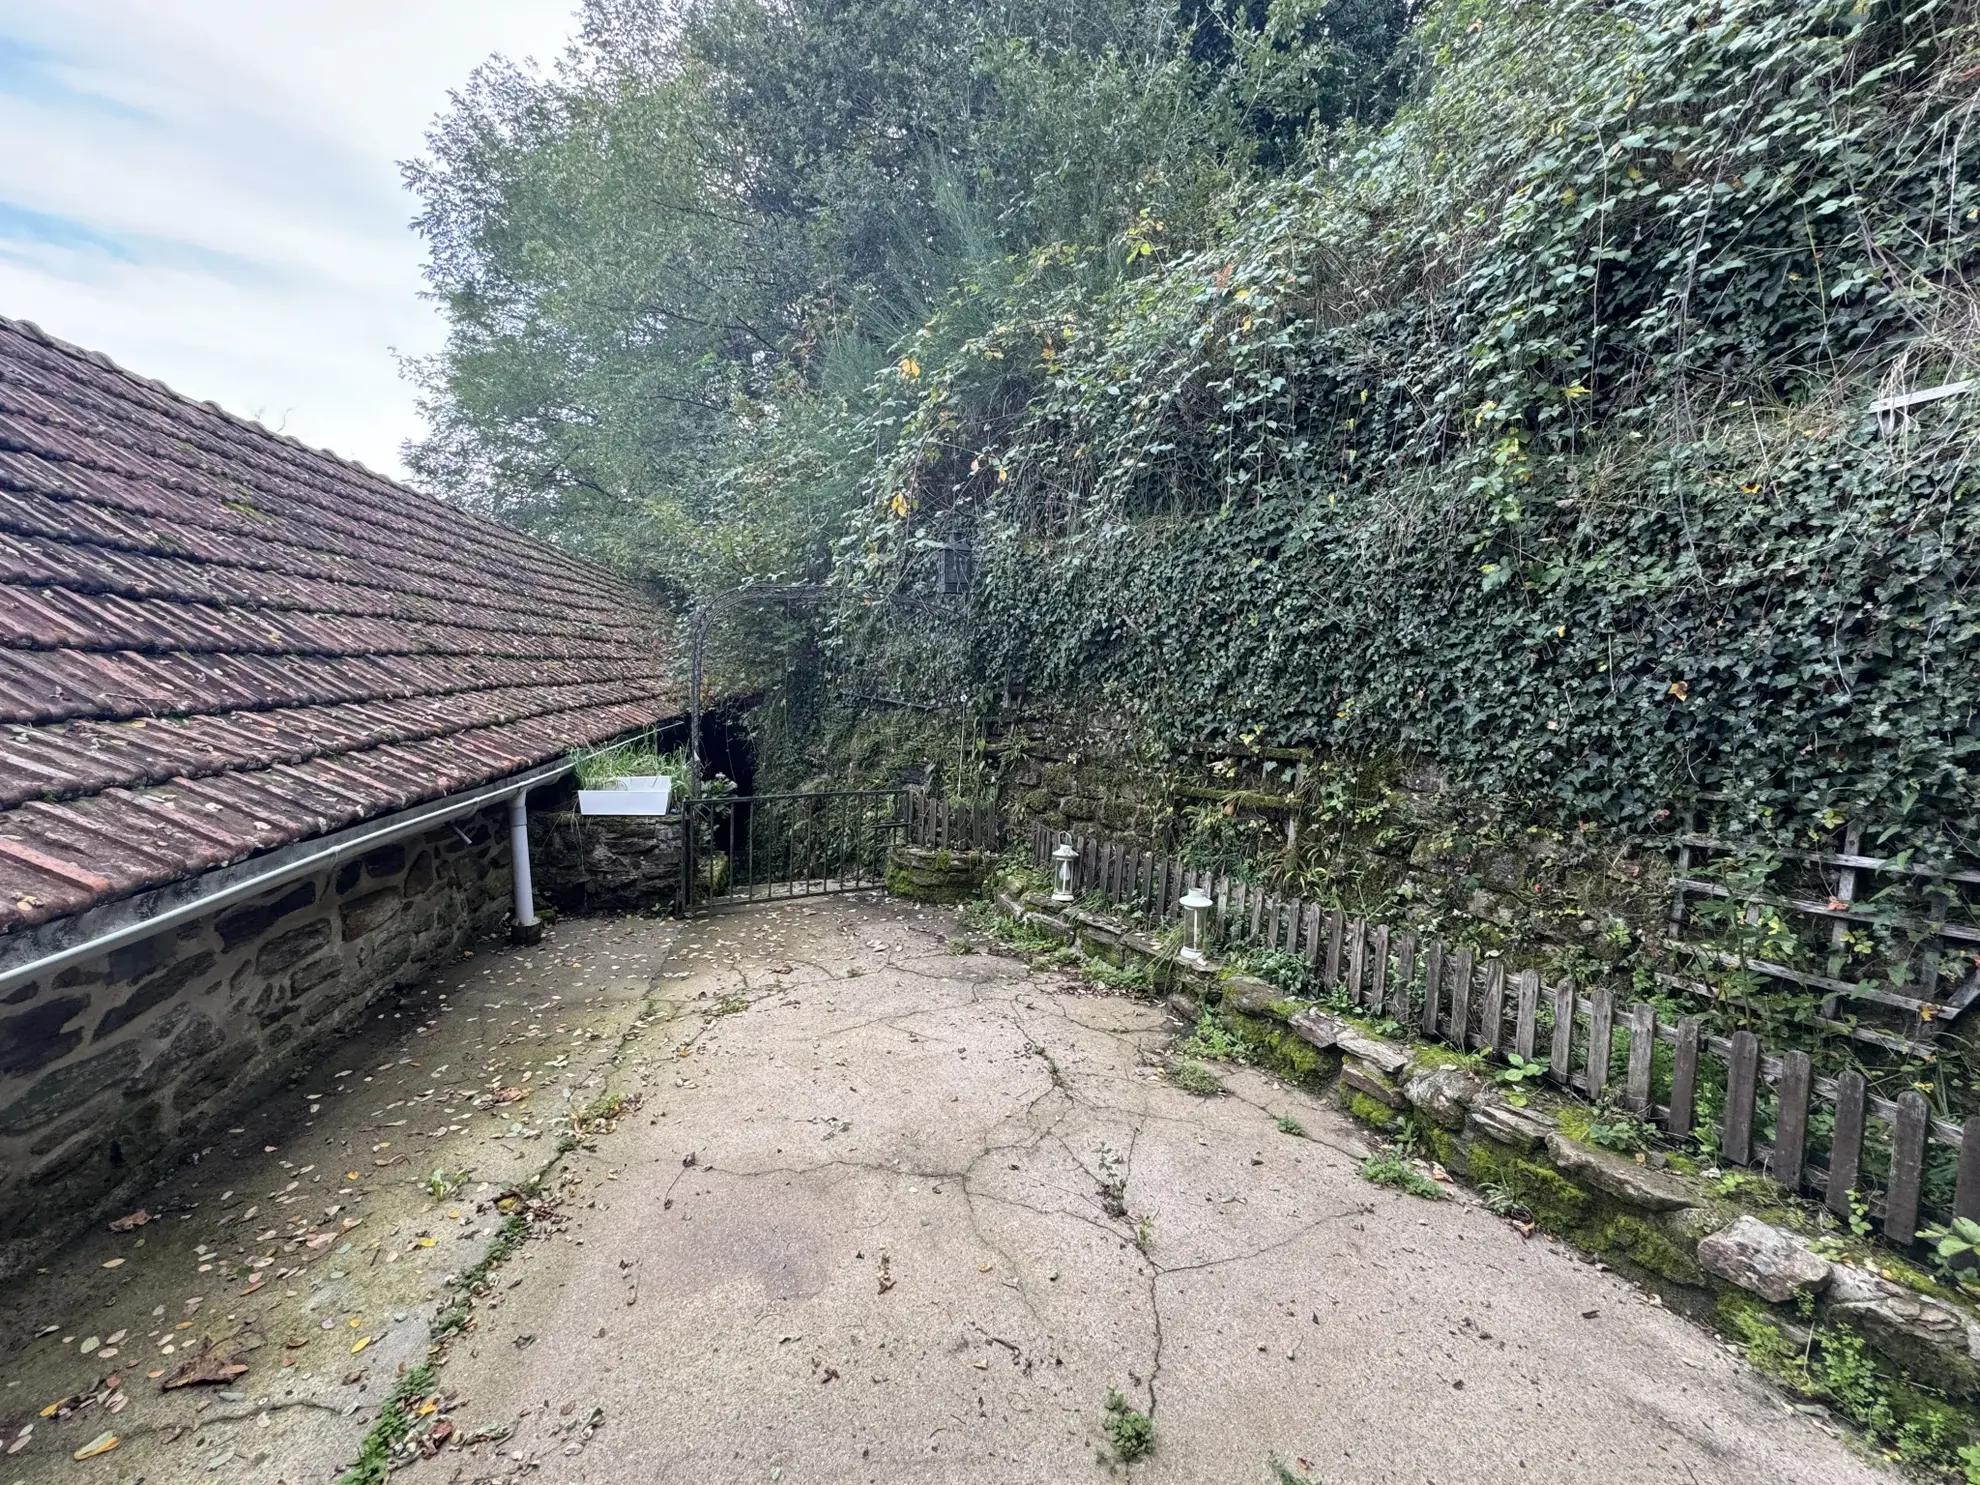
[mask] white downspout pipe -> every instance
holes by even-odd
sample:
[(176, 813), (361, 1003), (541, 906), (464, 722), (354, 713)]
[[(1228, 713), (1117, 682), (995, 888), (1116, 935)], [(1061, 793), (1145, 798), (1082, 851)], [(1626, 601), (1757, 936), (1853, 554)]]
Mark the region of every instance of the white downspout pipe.
[(514, 892), (514, 916), (511, 929), (511, 942), (518, 944), (534, 944), (541, 939), (541, 925), (534, 912), (528, 832), (528, 816), (525, 790), (519, 790), (509, 799), (509, 814)]

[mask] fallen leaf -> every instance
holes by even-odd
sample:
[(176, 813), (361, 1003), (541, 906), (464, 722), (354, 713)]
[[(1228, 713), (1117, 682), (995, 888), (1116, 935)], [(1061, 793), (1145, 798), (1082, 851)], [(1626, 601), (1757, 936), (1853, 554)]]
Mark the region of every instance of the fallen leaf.
[(232, 1381), (247, 1372), (248, 1366), (229, 1355), (221, 1355), (209, 1337), (196, 1353), (188, 1357), (160, 1383), (161, 1390), (171, 1390), (191, 1385), (222, 1384)]
[(120, 1440), (114, 1433), (105, 1432), (80, 1449), (73, 1453), (72, 1458), (78, 1462), (107, 1453), (118, 1447)]
[(518, 1101), (528, 1096), (529, 1090), (523, 1087), (507, 1086), (498, 1089), (493, 1096), (493, 1103), (497, 1105), (504, 1105)]
[(108, 1224), (109, 1230), (115, 1233), (127, 1232), (144, 1225), (154, 1220), (147, 1210), (141, 1208), (123, 1217), (113, 1220)]
[(351, 1347), (352, 1354), (359, 1353), (368, 1347), (373, 1338), (367, 1336), (365, 1337), (360, 1337)]
[(120, 1257), (104, 1262), (101, 1266), (106, 1269), (114, 1269), (123, 1265), (127, 1261)]

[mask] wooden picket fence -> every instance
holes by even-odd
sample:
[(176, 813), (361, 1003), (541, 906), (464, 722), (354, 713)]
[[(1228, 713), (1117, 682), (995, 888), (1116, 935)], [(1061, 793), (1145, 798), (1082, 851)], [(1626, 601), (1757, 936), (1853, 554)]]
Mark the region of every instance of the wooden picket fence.
[(1001, 842), (1001, 817), (994, 802), (941, 800), (929, 798), (923, 788), (909, 787), (905, 795), (906, 841), (913, 845), (957, 851), (998, 849)]
[[(1178, 900), (1194, 886), (1214, 902), (1212, 941), (1293, 952), (1306, 959), (1324, 995), (1343, 988), (1352, 1005), (1416, 1033), (1498, 1059), (1545, 1060), (1547, 1082), (1592, 1100), (1602, 1098), (1621, 1062), (1619, 1102), (1677, 1138), (1698, 1134), (1701, 1078), (1708, 1079), (1722, 1110), (1715, 1133), (1719, 1163), (1761, 1168), (1792, 1190), (1816, 1193), (1841, 1220), (1850, 1219), (1852, 1193), (1891, 1242), (1909, 1244), (1920, 1226), (1928, 1155), (1935, 1144), (1957, 1153), (1956, 1193), (1949, 1214), (1980, 1221), (1980, 1114), (1959, 1124), (1933, 1116), (1923, 1093), (1910, 1089), (1894, 1101), (1871, 1095), (1860, 1072), (1817, 1077), (1806, 1051), (1769, 1055), (1751, 1030), (1724, 1037), (1706, 1034), (1695, 1017), (1666, 1023), (1649, 1003), (1619, 1006), (1607, 986), (1582, 995), (1571, 981), (1545, 987), (1537, 970), (1508, 973), (1504, 962), (1359, 919), (1250, 884), (1193, 870), (1170, 858), (1090, 836), (1074, 836), (1073, 890), (1167, 921), (1179, 917)], [(1062, 835), (1039, 825), (1030, 839), (1035, 866), (1050, 873)], [(1810, 1146), (1810, 1116), (1825, 1109), (1835, 1116), (1826, 1152)], [(1866, 1146), (1883, 1155), (1880, 1185), (1865, 1164)], [(1775, 1137), (1763, 1140), (1764, 1113), (1772, 1111)]]

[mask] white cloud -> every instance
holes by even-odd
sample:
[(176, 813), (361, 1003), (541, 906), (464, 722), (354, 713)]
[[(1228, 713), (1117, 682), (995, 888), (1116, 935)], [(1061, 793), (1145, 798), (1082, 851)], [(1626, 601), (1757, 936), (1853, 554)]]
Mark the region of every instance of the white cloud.
[(427, 125), (491, 53), (552, 60), (573, 28), (574, 0), (61, 0), (0, 0), (0, 313), (29, 320), (141, 373), (388, 472), (400, 473), (399, 445), (420, 430), (411, 392), (392, 353), (422, 355), (439, 346), (445, 329), (433, 307), (418, 298), (422, 247), (407, 225), (417, 205), (399, 184), (398, 162), (420, 152)]

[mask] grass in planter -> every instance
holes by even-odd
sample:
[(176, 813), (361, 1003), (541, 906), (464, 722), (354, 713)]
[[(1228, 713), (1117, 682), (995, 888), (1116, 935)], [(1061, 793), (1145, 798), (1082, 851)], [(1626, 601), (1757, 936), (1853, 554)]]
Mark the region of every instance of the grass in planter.
[(663, 754), (643, 745), (627, 743), (588, 753), (572, 753), (580, 787), (587, 789), (611, 788), (615, 778), (665, 775), (679, 781), (686, 777), (685, 756), (682, 752)]

